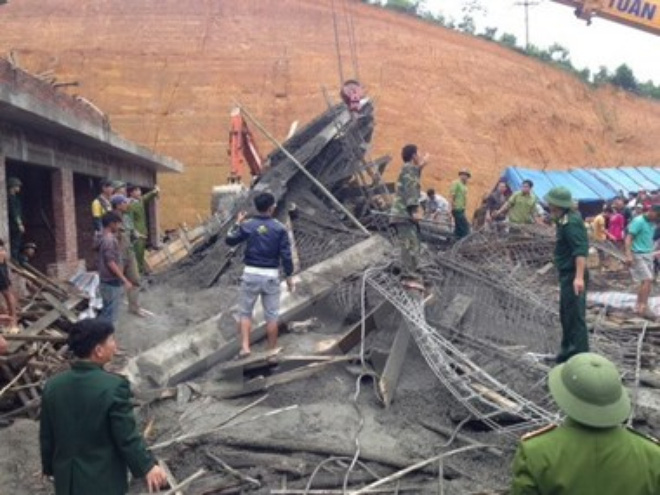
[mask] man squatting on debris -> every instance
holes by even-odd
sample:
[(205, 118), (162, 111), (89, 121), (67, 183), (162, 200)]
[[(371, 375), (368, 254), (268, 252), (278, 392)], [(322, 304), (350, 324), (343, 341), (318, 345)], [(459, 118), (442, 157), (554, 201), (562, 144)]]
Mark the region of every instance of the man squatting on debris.
[(418, 271), (420, 251), (419, 227), (418, 222), (423, 219), (423, 212), (420, 206), (421, 186), (420, 180), (422, 171), (427, 164), (429, 156), (427, 153), (422, 159), (418, 152), (418, 147), (412, 143), (403, 147), (401, 154), (404, 163), (399, 175), (396, 190), (396, 195), (391, 210), (391, 227), (395, 230), (401, 254), (401, 274), (402, 284), (415, 289), (424, 290)]
[(237, 221), (227, 234), (226, 243), (231, 247), (246, 241), (244, 261), (245, 267), (241, 282), (239, 308), (239, 329), (241, 336), (241, 350), (239, 356), (244, 357), (250, 354), (250, 335), (252, 324), (252, 314), (257, 298), (261, 297), (266, 325), (268, 348), (273, 349), (277, 346), (280, 290), (279, 269), (281, 261), (289, 292), (294, 292), (294, 282), (292, 278), (294, 269), (289, 236), (285, 226), (272, 217), (276, 208), (275, 199), (272, 194), (265, 192), (257, 195), (254, 199), (254, 205), (257, 211), (257, 216), (245, 221), (246, 213), (242, 211), (238, 216)]
[(582, 353), (557, 366), (550, 372), (548, 383), (552, 397), (567, 418), (560, 426), (551, 425), (524, 436), (518, 447), (513, 464), (513, 478), (510, 495), (657, 495), (660, 491), (660, 447), (659, 442), (621, 425), (631, 414), (631, 403), (615, 365), (604, 357), (591, 353)]
[(561, 347), (556, 359), (558, 363), (563, 363), (576, 354), (589, 351), (588, 334), (586, 324), (586, 286), (588, 282), (588, 272), (586, 266), (586, 260), (589, 248), (587, 232), (580, 214), (573, 210), (573, 200), (570, 191), (564, 187), (555, 187), (549, 191), (544, 200), (549, 206), (551, 216), (556, 225), (557, 232), (554, 259), (559, 276), (560, 292), (560, 317), (562, 328), (562, 336)]
[(111, 323), (97, 319), (85, 319), (74, 324), (69, 332), (68, 345), (76, 357), (70, 369), (48, 380), (44, 388), (40, 421), (40, 444), (43, 475), (54, 478), (55, 495), (123, 495), (128, 491), (127, 474), (129, 468), (134, 477), (145, 477), (149, 492), (156, 491), (167, 483), (166, 474), (146, 447), (143, 439), (138, 430), (131, 401), (131, 394), (128, 380), (122, 376), (104, 371), (103, 366), (111, 361), (117, 348), (114, 336), (114, 327)]

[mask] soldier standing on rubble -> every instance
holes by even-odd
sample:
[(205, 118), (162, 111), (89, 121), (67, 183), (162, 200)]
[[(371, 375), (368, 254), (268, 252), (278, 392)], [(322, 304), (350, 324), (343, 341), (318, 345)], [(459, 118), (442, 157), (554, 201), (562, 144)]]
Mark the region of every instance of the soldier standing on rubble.
[(523, 180), (521, 190), (513, 194), (498, 211), (496, 216), (504, 215), (508, 213), (508, 220), (511, 226), (526, 224), (531, 224), (535, 223), (537, 216), (536, 212), (537, 200), (536, 196), (532, 193), (533, 183), (531, 180)]
[(454, 221), (454, 234), (457, 239), (462, 239), (470, 234), (470, 225), (467, 219), (465, 212), (467, 205), (467, 199), (468, 189), (467, 185), (468, 181), (471, 177), (471, 173), (468, 170), (464, 169), (459, 172), (459, 179), (455, 180), (451, 185), (450, 192), (450, 202), (452, 214)]
[(277, 346), (280, 293), (279, 266), (283, 267), (287, 285), (290, 292), (294, 291), (294, 282), (292, 277), (294, 269), (289, 235), (284, 225), (273, 218), (276, 207), (275, 197), (271, 193), (265, 192), (257, 195), (254, 199), (254, 205), (257, 211), (257, 216), (245, 221), (246, 213), (241, 211), (236, 222), (227, 235), (226, 242), (229, 246), (236, 246), (246, 241), (244, 261), (246, 265), (241, 279), (239, 329), (241, 336), (241, 350), (238, 357), (247, 357), (250, 353), (250, 336), (252, 325), (252, 314), (257, 298), (261, 297), (263, 307), (269, 349), (273, 349)]
[(549, 207), (551, 216), (556, 225), (557, 233), (554, 260), (559, 275), (560, 293), (560, 317), (562, 328), (562, 336), (561, 347), (556, 359), (558, 363), (563, 363), (575, 354), (589, 351), (588, 334), (586, 324), (586, 288), (588, 281), (588, 272), (586, 266), (586, 260), (589, 248), (587, 232), (579, 212), (575, 211), (572, 196), (569, 190), (564, 187), (554, 187), (544, 198)]
[(658, 495), (660, 488), (660, 446), (658, 442), (622, 425), (631, 412), (631, 403), (628, 393), (622, 385), (620, 375), (613, 363), (601, 356), (591, 353), (583, 353), (554, 368), (550, 373), (548, 382), (551, 395), (567, 418), (560, 426), (552, 425), (524, 436), (518, 447), (513, 464), (513, 479), (510, 495), (538, 495), (542, 494), (565, 495)]
[(401, 254), (401, 276), (403, 285), (413, 289), (424, 290), (423, 284), (418, 273), (419, 257), (421, 247), (420, 243), (418, 222), (423, 219), (423, 212), (420, 205), (421, 187), (421, 172), (427, 164), (429, 155), (427, 153), (423, 158), (419, 155), (417, 145), (409, 144), (402, 148), (401, 156), (404, 163), (398, 178), (396, 194), (391, 211), (391, 226), (395, 230)]

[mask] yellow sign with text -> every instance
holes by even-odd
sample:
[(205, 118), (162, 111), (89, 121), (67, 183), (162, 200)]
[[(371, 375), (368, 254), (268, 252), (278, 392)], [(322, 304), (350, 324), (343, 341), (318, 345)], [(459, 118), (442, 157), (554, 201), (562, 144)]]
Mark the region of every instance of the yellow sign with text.
[(607, 0), (599, 2), (600, 6), (597, 13), (602, 17), (621, 21), (632, 26), (645, 28), (656, 33), (660, 34), (660, 0)]

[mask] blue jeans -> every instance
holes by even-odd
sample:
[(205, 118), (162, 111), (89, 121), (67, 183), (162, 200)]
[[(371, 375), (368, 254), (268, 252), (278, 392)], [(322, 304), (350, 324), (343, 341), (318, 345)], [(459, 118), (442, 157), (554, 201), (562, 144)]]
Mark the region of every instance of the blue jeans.
[(117, 285), (101, 282), (99, 287), (99, 291), (103, 302), (103, 306), (98, 315), (97, 318), (116, 325), (119, 318), (119, 311), (124, 290), (122, 285)]
[(279, 314), (280, 292), (280, 282), (278, 277), (272, 277), (246, 273), (242, 275), (241, 283), (239, 305), (239, 313), (242, 318), (251, 318), (256, 301), (260, 296), (264, 311), (264, 317), (266, 322), (270, 322), (277, 321)]

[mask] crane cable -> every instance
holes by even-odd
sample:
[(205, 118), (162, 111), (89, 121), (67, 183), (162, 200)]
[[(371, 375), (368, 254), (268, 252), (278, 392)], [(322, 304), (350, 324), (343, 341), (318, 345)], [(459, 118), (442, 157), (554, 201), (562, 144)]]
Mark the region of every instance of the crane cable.
[(351, 56), (351, 60), (353, 67), (353, 74), (355, 79), (360, 80), (359, 69), (358, 57), (357, 52), (357, 44), (355, 36), (355, 29), (354, 25), (352, 12), (348, 6), (348, 0), (344, 0), (343, 6), (349, 41), (349, 45)]
[(333, 18), (333, 22), (335, 42), (336, 53), (338, 62), (338, 66), (340, 79), (340, 88), (345, 81), (344, 76), (341, 52), (339, 41), (337, 17), (335, 6), (335, 1), (331, 0)]

